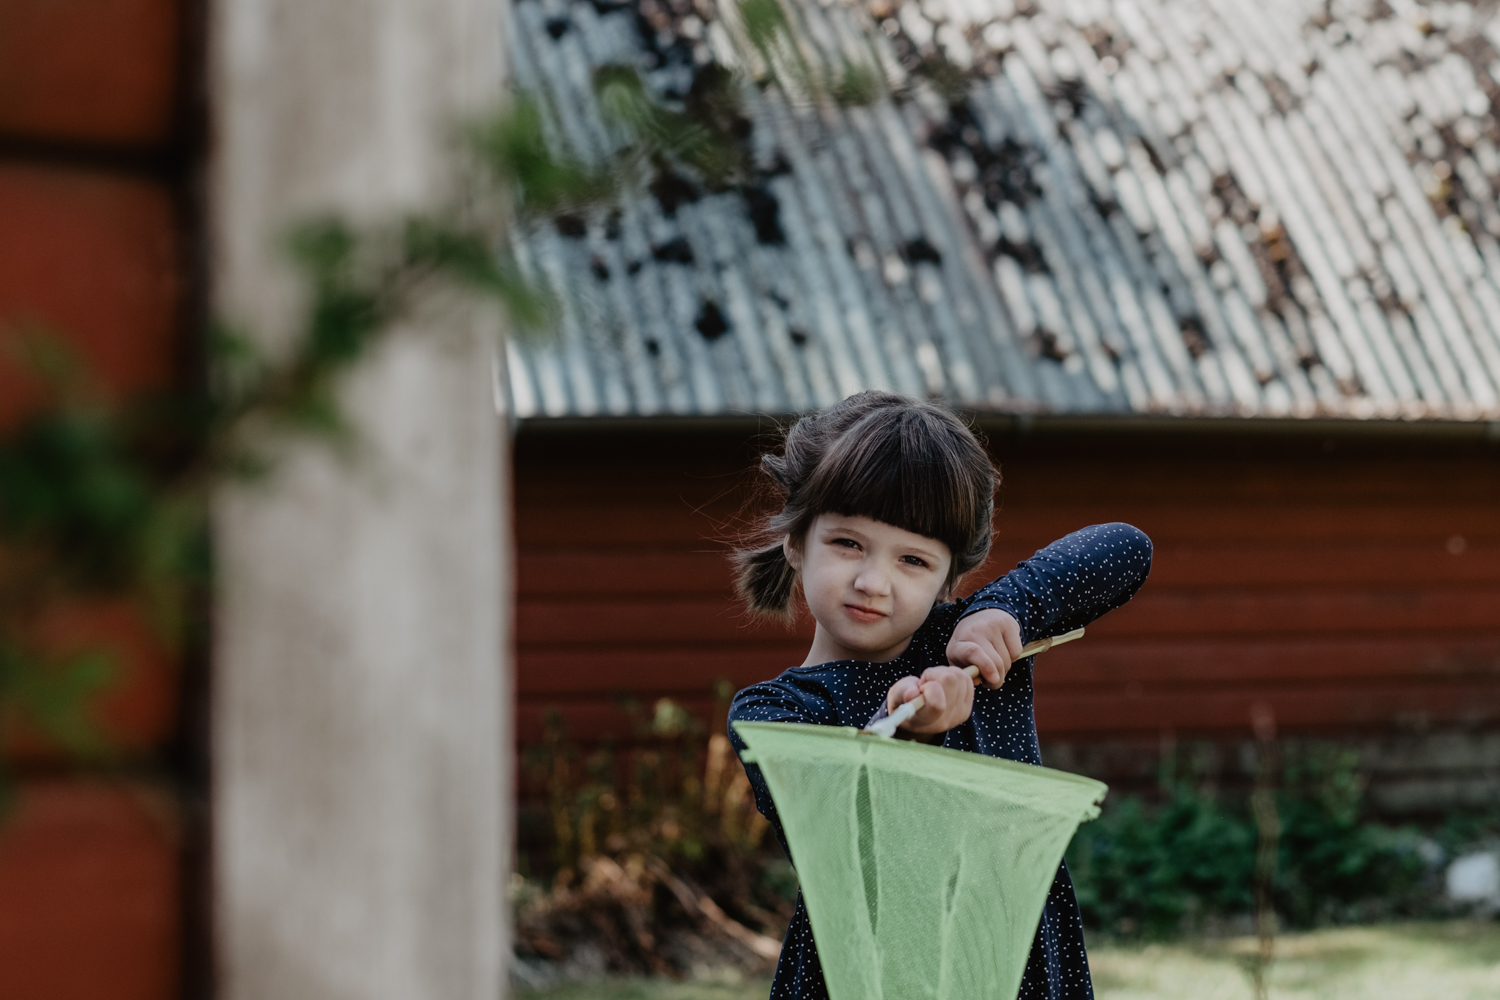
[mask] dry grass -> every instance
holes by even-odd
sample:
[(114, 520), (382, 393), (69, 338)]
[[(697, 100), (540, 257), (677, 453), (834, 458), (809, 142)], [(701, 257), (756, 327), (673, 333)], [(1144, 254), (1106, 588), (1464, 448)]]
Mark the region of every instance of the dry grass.
[(708, 981), (679, 982), (641, 978), (626, 978), (570, 984), (541, 992), (518, 990), (513, 995), (520, 1000), (543, 998), (547, 1000), (767, 1000), (770, 988), (770, 980)]
[[(1493, 1000), (1500, 995), (1500, 922), (1453, 921), (1328, 930), (1281, 937), (1270, 979), (1272, 1000)], [(1097, 998), (1104, 1000), (1250, 1000), (1252, 995), (1245, 963), (1254, 950), (1253, 939), (1137, 946), (1103, 945), (1089, 949)], [(765, 1000), (770, 984), (760, 980), (677, 982), (641, 979), (571, 984), (541, 993), (521, 991), (516, 996), (552, 1000)]]
[[(1489, 1000), (1500, 996), (1500, 924), (1459, 921), (1328, 930), (1280, 938), (1270, 977), (1270, 996), (1277, 1000)], [(1245, 964), (1256, 948), (1252, 938), (1216, 942), (1089, 949), (1097, 997), (1102, 1000), (1247, 1000), (1253, 997)]]

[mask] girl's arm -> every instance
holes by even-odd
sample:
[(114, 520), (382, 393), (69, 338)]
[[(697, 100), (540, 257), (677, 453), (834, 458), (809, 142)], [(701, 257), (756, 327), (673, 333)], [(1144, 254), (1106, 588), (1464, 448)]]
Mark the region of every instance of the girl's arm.
[[(729, 708), (729, 738), (737, 753), (742, 755), (747, 746), (734, 729), (732, 723), (740, 721), (796, 722), (823, 725), (839, 725), (839, 719), (831, 694), (821, 684), (784, 674), (776, 679), (753, 685), (737, 693)], [(770, 823), (779, 842), (790, 859), (790, 852), (774, 802), (759, 767), (752, 763), (745, 763), (744, 767), (752, 788), (757, 808)]]
[(1151, 566), (1152, 546), (1149, 537), (1129, 524), (1117, 522), (1082, 528), (1046, 546), (1009, 573), (978, 590), (964, 602), (960, 618), (991, 608), (1009, 613), (1020, 626), (1022, 643), (1057, 635), (1082, 627), (1129, 601), (1145, 581)]

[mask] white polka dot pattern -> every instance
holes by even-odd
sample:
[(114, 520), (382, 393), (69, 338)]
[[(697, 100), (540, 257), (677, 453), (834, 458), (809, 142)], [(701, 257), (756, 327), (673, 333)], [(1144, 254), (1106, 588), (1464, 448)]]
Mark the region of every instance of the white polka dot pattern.
[[(1151, 542), (1143, 532), (1127, 524), (1111, 523), (1082, 529), (1059, 539), (969, 597), (934, 608), (902, 656), (886, 663), (843, 661), (788, 669), (776, 678), (738, 692), (729, 710), (730, 721), (778, 721), (859, 727), (870, 719), (895, 681), (946, 661), (946, 646), (957, 622), (964, 616), (990, 607), (1005, 610), (1020, 623), (1023, 643), (1073, 630), (1128, 602), (1144, 582), (1151, 565)], [(1066, 867), (1060, 867), (1044, 909), (1017, 1000), (1093, 998), (1081, 920)], [(978, 688), (970, 719), (944, 734), (943, 746), (1039, 765), (1041, 758), (1033, 708), (1032, 659), (1014, 663), (1001, 689)], [(799, 896), (772, 987), (771, 1000), (819, 1000), (828, 996), (806, 912)], [(757, 766), (746, 765), (760, 810), (769, 819), (784, 850), (786, 843), (773, 801)], [(739, 752), (745, 747), (731, 728), (730, 737)]]

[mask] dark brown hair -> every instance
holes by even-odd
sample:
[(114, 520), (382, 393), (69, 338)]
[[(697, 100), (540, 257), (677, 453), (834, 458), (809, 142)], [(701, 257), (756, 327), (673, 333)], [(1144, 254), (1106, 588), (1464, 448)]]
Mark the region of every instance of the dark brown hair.
[(797, 574), (785, 557), (781, 542), (788, 537), (798, 546), (817, 517), (825, 513), (868, 517), (945, 543), (953, 556), (946, 586), (950, 591), (961, 576), (984, 562), (990, 548), (993, 499), (1000, 475), (971, 429), (947, 408), (885, 392), (867, 390), (817, 413), (802, 417), (786, 432), (781, 454), (762, 455), (760, 466), (782, 500), (781, 510), (767, 519), (745, 547), (734, 552), (737, 592), (755, 614), (788, 619), (794, 613), (792, 601)]

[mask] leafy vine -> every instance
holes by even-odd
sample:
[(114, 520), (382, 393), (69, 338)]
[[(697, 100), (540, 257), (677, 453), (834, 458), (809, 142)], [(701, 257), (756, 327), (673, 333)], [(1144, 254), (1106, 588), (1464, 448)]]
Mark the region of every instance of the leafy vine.
[(226, 482), (271, 474), (279, 444), (296, 436), (335, 440), (348, 434), (337, 400), (340, 381), (434, 284), (456, 286), (501, 302), (516, 336), (546, 334), (558, 310), (556, 292), (527, 279), (510, 253), (509, 234), (592, 210), (675, 170), (716, 191), (752, 177), (740, 96), (743, 87), (776, 85), (798, 98), (866, 104), (878, 91), (875, 71), (844, 62), (832, 69), (814, 69), (779, 0), (742, 0), (737, 9), (744, 60), (756, 78), (711, 65), (682, 107), (668, 107), (632, 67), (608, 66), (597, 71), (594, 84), (600, 108), (626, 139), (603, 163), (584, 163), (549, 140), (545, 95), (515, 95), (505, 110), (465, 130), (461, 195), (444, 210), (361, 228), (333, 216), (299, 225), (285, 243), (307, 291), (290, 350), (272, 355), (243, 333), (218, 325), (206, 332), (206, 370), (201, 381), (115, 400), (97, 389), (85, 367), (55, 335), (0, 330), (0, 337), (37, 388), (35, 405), (0, 431), (0, 810), (14, 784), (7, 763), (17, 745), (45, 745), (84, 760), (105, 761), (112, 751), (95, 720), (99, 698), (117, 675), (118, 650), (60, 648), (46, 626), (55, 609), (124, 602), (153, 625), (169, 647), (181, 650), (204, 625), (200, 612), (212, 576), (207, 514), (213, 493)]

